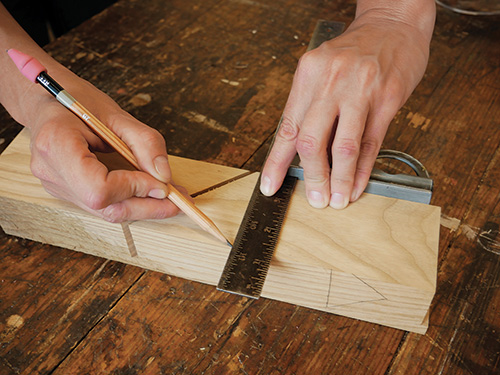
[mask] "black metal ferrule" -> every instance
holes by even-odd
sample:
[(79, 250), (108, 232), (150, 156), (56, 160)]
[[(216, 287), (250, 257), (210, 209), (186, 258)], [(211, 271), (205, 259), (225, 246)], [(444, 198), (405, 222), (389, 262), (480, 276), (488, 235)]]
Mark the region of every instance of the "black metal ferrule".
[(60, 92), (64, 90), (53, 78), (49, 76), (47, 72), (42, 72), (37, 76), (36, 80), (52, 94), (52, 95), (57, 96)]

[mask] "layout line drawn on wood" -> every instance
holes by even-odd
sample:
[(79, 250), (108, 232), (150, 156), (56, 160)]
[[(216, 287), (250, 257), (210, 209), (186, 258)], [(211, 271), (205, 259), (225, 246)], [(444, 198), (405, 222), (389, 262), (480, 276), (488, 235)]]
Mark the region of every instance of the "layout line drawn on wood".
[(333, 270), (331, 270), (330, 281), (330, 286), (328, 294), (327, 302), (325, 307), (328, 308), (344, 307), (353, 304), (359, 304), (369, 302), (373, 302), (387, 300), (387, 298), (367, 283), (360, 278), (353, 274), (350, 275), (354, 277), (360, 282), (358, 283), (353, 283), (353, 288), (358, 291), (359, 295), (350, 302), (346, 302), (345, 300), (337, 302), (336, 296), (337, 296), (334, 283), (335, 279), (333, 277)]
[[(440, 211), (439, 207), (365, 194), (355, 203), (340, 211), (329, 208), (318, 210), (310, 207), (305, 198), (305, 186), (300, 180), (292, 199), (262, 293), (263, 297), (419, 333), (425, 333), (428, 325), (428, 312), (436, 287)], [(91, 254), (216, 286), (230, 250), (202, 230), (182, 213), (172, 219), (115, 224), (96, 218), (71, 204), (51, 197), (30, 172), (29, 135), (25, 129), (0, 156), (0, 223), (6, 233)], [(208, 215), (231, 241), (235, 238), (258, 175), (247, 171), (183, 158), (170, 157), (175, 183), (186, 187), (200, 209)], [(122, 167), (112, 155), (98, 156), (113, 168)]]

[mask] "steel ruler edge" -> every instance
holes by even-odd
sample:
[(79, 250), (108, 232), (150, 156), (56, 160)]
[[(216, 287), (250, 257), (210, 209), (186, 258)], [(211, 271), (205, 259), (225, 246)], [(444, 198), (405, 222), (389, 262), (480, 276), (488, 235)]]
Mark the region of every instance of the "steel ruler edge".
[[(297, 181), (300, 178), (289, 174), (285, 178), (283, 184), (276, 194), (271, 197), (264, 196), (260, 191), (260, 176), (257, 182), (230, 253), (217, 287), (218, 290), (224, 291), (256, 299), (260, 297), (263, 287), (285, 217), (287, 209)], [(317, 23), (308, 47), (308, 51), (317, 47), (325, 41), (335, 38), (344, 31), (344, 23), (320, 20)]]

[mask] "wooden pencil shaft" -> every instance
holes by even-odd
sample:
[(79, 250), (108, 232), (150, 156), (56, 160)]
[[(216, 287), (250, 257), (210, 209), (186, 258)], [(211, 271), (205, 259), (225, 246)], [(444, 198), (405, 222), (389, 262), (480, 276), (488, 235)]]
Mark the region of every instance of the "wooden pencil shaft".
[(68, 108), (78, 116), (102, 139), (121, 155), (137, 169), (141, 171), (141, 169), (137, 160), (131, 151), (125, 143), (96, 117), (92, 114), (82, 105), (78, 102), (75, 102)]
[(228, 241), (222, 233), (216, 226), (197, 206), (192, 203), (173, 186), (169, 183), (166, 184), (169, 190), (169, 199), (178, 207), (188, 216), (202, 228), (206, 231), (210, 233), (224, 243), (229, 243)]

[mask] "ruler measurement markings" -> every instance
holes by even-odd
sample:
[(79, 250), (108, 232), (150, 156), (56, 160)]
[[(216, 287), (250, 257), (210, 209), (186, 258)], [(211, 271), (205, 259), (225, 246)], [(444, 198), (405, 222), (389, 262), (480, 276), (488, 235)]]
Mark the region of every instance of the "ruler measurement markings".
[(218, 289), (243, 295), (253, 298), (259, 298), (279, 236), (280, 231), (297, 179), (296, 177), (287, 176), (280, 190), (272, 197), (267, 197), (261, 194), (257, 183), (234, 244), (218, 285)]

